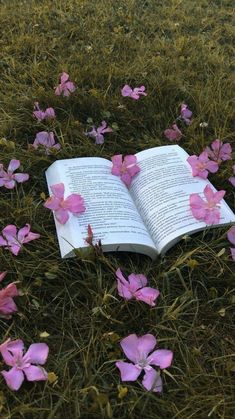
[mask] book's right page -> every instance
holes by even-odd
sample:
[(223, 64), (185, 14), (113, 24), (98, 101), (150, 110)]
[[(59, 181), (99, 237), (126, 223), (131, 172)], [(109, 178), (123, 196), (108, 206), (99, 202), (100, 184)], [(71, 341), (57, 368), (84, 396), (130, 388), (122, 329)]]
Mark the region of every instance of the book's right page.
[[(203, 190), (208, 183), (215, 192), (215, 189), (209, 181), (197, 177), (193, 177), (190, 165), (187, 162), (188, 153), (176, 144), (171, 146), (165, 146), (149, 149), (136, 154), (137, 160), (141, 170), (137, 176), (133, 179), (130, 189), (130, 193), (153, 240), (159, 253), (164, 253), (176, 242), (184, 235), (202, 230), (207, 227), (206, 223), (196, 220), (191, 213), (189, 202), (189, 196), (193, 193), (198, 193), (203, 197)], [(220, 204), (221, 217), (219, 225), (228, 224), (235, 221), (235, 215), (223, 199)]]

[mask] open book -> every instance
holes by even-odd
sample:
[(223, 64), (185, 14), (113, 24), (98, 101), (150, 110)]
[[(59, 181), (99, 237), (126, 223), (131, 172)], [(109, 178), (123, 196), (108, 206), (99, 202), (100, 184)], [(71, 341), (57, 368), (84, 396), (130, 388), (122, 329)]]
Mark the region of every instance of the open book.
[[(72, 215), (64, 226), (55, 219), (56, 228), (62, 257), (69, 257), (74, 256), (74, 249), (87, 247), (86, 239), (88, 223), (92, 226), (95, 240), (101, 239), (103, 251), (128, 251), (141, 253), (150, 256), (153, 260), (159, 253), (163, 254), (186, 234), (191, 234), (206, 228), (205, 222), (198, 221), (192, 215), (189, 204), (189, 197), (191, 193), (199, 193), (203, 196), (204, 187), (209, 183), (215, 192), (215, 188), (207, 180), (192, 176), (191, 168), (187, 161), (188, 154), (178, 145), (171, 145), (148, 149), (136, 154), (138, 164), (141, 170), (133, 179), (129, 191), (120, 178), (111, 174), (112, 162), (103, 158), (91, 157), (74, 158), (56, 161), (45, 171), (50, 195), (51, 193), (50, 186), (59, 183), (64, 183), (65, 189), (65, 198), (72, 193), (78, 193), (84, 198), (86, 211), (78, 216)], [(218, 225), (223, 225), (235, 222), (235, 216), (224, 200), (220, 203), (221, 219)]]

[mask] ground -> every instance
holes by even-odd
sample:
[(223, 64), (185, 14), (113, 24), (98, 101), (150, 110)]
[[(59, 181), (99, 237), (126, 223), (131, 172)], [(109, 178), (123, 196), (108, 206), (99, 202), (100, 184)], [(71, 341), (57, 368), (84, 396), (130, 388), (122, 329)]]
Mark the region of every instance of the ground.
[[(12, 157), (20, 159), (22, 171), (30, 174), (30, 180), (11, 191), (1, 188), (0, 195), (1, 214), (0, 227), (15, 223), (19, 228), (30, 222), (33, 231), (41, 234), (41, 238), (28, 244), (17, 257), (0, 248), (1, 271), (8, 271), (7, 282), (16, 281), (22, 293), (16, 300), (19, 311), (11, 320), (0, 319), (1, 343), (8, 337), (23, 339), (27, 348), (32, 342), (46, 342), (50, 350), (45, 368), (50, 374), (50, 382), (24, 383), (18, 392), (10, 391), (1, 377), (0, 408), (2, 418), (114, 418), (178, 419), (233, 418), (235, 414), (232, 381), (235, 365), (232, 359), (233, 344), (234, 264), (231, 259), (225, 228), (210, 230), (185, 239), (153, 263), (149, 258), (132, 254), (81, 255), (69, 260), (60, 259), (52, 214), (43, 207), (43, 197), (48, 195), (44, 171), (56, 159), (84, 156), (100, 156), (108, 158), (115, 154), (133, 154), (141, 150), (170, 143), (163, 134), (179, 113), (179, 105), (185, 101), (193, 112), (193, 124), (183, 128), (184, 135), (180, 143), (189, 154), (198, 154), (217, 137), (234, 145), (234, 12), (232, 0), (197, 1), (91, 0), (30, 0), (20, 1), (1, 0), (1, 37), (0, 66), (1, 72), (0, 161), (6, 165)], [(140, 383), (122, 383), (114, 361), (124, 358), (118, 342), (132, 332), (141, 335), (150, 333), (157, 337), (159, 346), (175, 351), (172, 367), (162, 372), (164, 386), (162, 395), (144, 391)], [(114, 272), (119, 266), (128, 274), (132, 272), (145, 274), (153, 287), (159, 288), (161, 295), (155, 308), (136, 302), (127, 302), (118, 297)], [(47, 156), (42, 152), (28, 149), (37, 132), (47, 129), (48, 124), (37, 123), (32, 115), (34, 101), (39, 101), (42, 108), (54, 106), (58, 118), (49, 126), (56, 134), (62, 148), (59, 153)], [(226, 189), (226, 200), (234, 209), (234, 190), (228, 179), (232, 172), (232, 161), (222, 163), (219, 172), (209, 177), (217, 189)], [(103, 146), (95, 145), (93, 140), (83, 135), (93, 121), (97, 126), (104, 118), (115, 131), (107, 135)], [(67, 72), (78, 88), (69, 98), (55, 96), (54, 89), (63, 70)], [(134, 86), (145, 85), (148, 95), (137, 101), (121, 97), (120, 90), (125, 83)], [(200, 127), (201, 122), (207, 122), (207, 127)]]

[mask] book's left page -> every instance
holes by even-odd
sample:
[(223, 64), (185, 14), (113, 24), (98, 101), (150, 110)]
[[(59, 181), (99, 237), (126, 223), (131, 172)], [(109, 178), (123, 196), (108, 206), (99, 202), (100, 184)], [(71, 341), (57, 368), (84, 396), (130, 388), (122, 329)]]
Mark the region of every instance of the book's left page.
[(87, 246), (86, 241), (88, 223), (92, 226), (95, 240), (101, 239), (103, 251), (131, 251), (146, 254), (153, 258), (156, 257), (157, 252), (154, 244), (142, 220), (126, 187), (119, 178), (111, 174), (111, 169), (112, 163), (106, 159), (95, 157), (88, 158), (84, 157), (56, 161), (46, 170), (46, 176), (49, 192), (51, 194), (50, 186), (59, 183), (63, 183), (65, 187), (65, 198), (73, 193), (78, 193), (84, 198), (86, 211), (78, 216), (72, 215), (64, 226), (55, 219), (57, 234), (62, 257), (70, 257), (74, 255), (73, 249), (82, 248)]

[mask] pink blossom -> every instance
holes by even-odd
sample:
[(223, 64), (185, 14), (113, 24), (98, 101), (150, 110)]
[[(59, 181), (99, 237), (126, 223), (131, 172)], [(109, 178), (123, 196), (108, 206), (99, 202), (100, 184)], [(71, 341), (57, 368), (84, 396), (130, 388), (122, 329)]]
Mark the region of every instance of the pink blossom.
[(55, 112), (53, 108), (51, 107), (48, 108), (44, 111), (41, 110), (38, 102), (35, 102), (34, 105), (34, 109), (33, 116), (39, 121), (41, 121), (45, 119), (51, 119), (55, 118)]
[(31, 232), (30, 229), (30, 224), (27, 224), (17, 232), (17, 227), (14, 225), (7, 225), (2, 231), (2, 235), (0, 235), (0, 247), (3, 247), (7, 249), (13, 253), (14, 255), (18, 255), (18, 254), (21, 249), (23, 244), (27, 243), (40, 237), (40, 234)]
[(192, 124), (191, 123), (192, 111), (189, 109), (187, 104), (183, 103), (181, 105), (181, 113), (180, 117), (182, 121), (184, 121), (186, 125)]
[(48, 156), (50, 154), (51, 150), (58, 150), (62, 147), (61, 146), (59, 143), (55, 143), (54, 133), (52, 132), (43, 131), (37, 133), (34, 142), (31, 146), (32, 147), (37, 150), (39, 146), (44, 146), (45, 148), (45, 152)]
[(60, 83), (55, 89), (55, 94), (58, 96), (62, 94), (67, 97), (76, 90), (74, 83), (69, 80), (69, 76), (67, 73), (63, 72), (60, 78)]
[(140, 274), (136, 274), (132, 273), (132, 274), (128, 276), (128, 280), (126, 280), (121, 271), (119, 267), (116, 272), (117, 282), (118, 294), (122, 297), (128, 300), (134, 298), (137, 300), (142, 301), (152, 306), (156, 305), (155, 301), (161, 293), (157, 289), (146, 287), (147, 283), (147, 279), (144, 275)]
[(24, 345), (23, 341), (18, 339), (13, 341), (9, 340), (9, 339), (0, 346), (0, 349), (4, 362), (12, 368), (7, 371), (3, 370), (1, 373), (10, 389), (16, 391), (20, 388), (25, 378), (29, 381), (46, 381), (48, 376), (47, 373), (41, 365), (44, 365), (47, 359), (49, 350), (48, 345), (44, 343), (39, 343), (31, 344), (27, 352), (24, 355)]
[(29, 175), (25, 173), (15, 173), (14, 175), (14, 171), (18, 169), (20, 166), (20, 161), (15, 159), (12, 159), (9, 164), (7, 171), (5, 171), (2, 164), (0, 164), (0, 187), (3, 186), (8, 189), (13, 189), (17, 183), (15, 182), (22, 183), (29, 179)]
[(193, 177), (198, 176), (202, 178), (205, 179), (209, 176), (208, 175), (209, 172), (213, 173), (217, 172), (219, 167), (217, 162), (209, 160), (208, 156), (207, 151), (203, 151), (199, 156), (194, 155), (187, 157), (187, 161), (190, 165), (192, 169), (192, 173)]
[(217, 139), (215, 140), (214, 140), (210, 146), (210, 147), (207, 146), (205, 151), (208, 153), (209, 158), (218, 163), (219, 164), (223, 161), (230, 160), (232, 159), (231, 155), (232, 151), (231, 145), (228, 143), (223, 143), (221, 140)]
[[(229, 178), (230, 183), (235, 187), (235, 176), (232, 176), (232, 177)], [(232, 166), (233, 172), (234, 175), (235, 175), (235, 165)]]
[(96, 129), (94, 126), (91, 131), (84, 134), (90, 137), (95, 139), (95, 144), (103, 144), (104, 142), (104, 134), (109, 132), (113, 132), (113, 130), (109, 127), (107, 127), (107, 125), (106, 121), (102, 121), (101, 126), (100, 126)]
[(171, 141), (175, 140), (178, 141), (182, 138), (182, 134), (183, 135), (181, 131), (178, 127), (177, 124), (173, 124), (172, 127), (173, 128), (166, 129), (164, 132), (165, 137)]
[(204, 221), (207, 225), (217, 224), (220, 219), (220, 207), (219, 203), (223, 198), (226, 192), (223, 190), (217, 192), (213, 192), (212, 188), (208, 185), (204, 188), (204, 194), (206, 201), (203, 200), (198, 193), (194, 193), (190, 195), (190, 207), (193, 215), (197, 220)]
[(157, 342), (155, 337), (151, 334), (147, 334), (139, 337), (135, 334), (131, 334), (120, 341), (122, 349), (126, 356), (132, 363), (120, 361), (116, 362), (116, 366), (120, 371), (122, 381), (136, 381), (143, 370), (145, 372), (142, 383), (146, 390), (156, 392), (162, 392), (162, 380), (160, 376), (160, 371), (152, 368), (152, 365), (164, 369), (168, 368), (171, 364), (173, 357), (173, 352), (166, 349), (158, 349), (152, 352)]
[(44, 204), (44, 207), (51, 209), (54, 213), (55, 217), (59, 223), (64, 224), (68, 221), (69, 217), (69, 213), (77, 215), (85, 211), (84, 200), (79, 194), (73, 194), (69, 195), (65, 200), (64, 197), (65, 188), (63, 182), (58, 184), (52, 185), (50, 187), (53, 194), (52, 196), (48, 198)]
[(140, 97), (140, 95), (147, 96), (147, 94), (145, 91), (145, 86), (143, 86), (137, 87), (133, 89), (128, 85), (126, 85), (121, 89), (121, 93), (123, 97), (130, 97), (135, 100), (138, 100)]
[(129, 155), (125, 156), (123, 162), (122, 159), (122, 155), (116, 155), (111, 158), (113, 164), (111, 172), (113, 175), (120, 176), (121, 180), (125, 183), (127, 187), (129, 187), (132, 181), (132, 179), (136, 174), (140, 172), (140, 167), (135, 163), (137, 163), (137, 159), (135, 155)]
[[(235, 246), (235, 226), (232, 226), (227, 233), (227, 237), (230, 242)], [(235, 248), (230, 248), (232, 258), (235, 262)]]
[[(13, 299), (13, 297), (15, 297), (19, 295), (19, 293), (15, 284), (11, 283), (1, 290), (0, 291), (0, 315), (5, 318), (10, 319), (11, 318), (11, 314), (17, 311), (17, 307)], [(4, 272), (0, 273), (0, 281), (2, 281), (5, 276), (7, 272)]]

